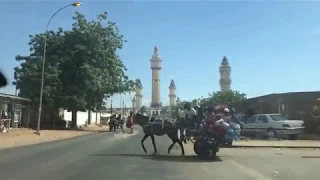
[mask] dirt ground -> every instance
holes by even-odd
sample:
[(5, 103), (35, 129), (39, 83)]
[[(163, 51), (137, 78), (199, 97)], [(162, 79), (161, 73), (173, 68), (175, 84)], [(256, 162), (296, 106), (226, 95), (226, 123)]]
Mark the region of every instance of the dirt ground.
[(86, 127), (81, 130), (41, 130), (39, 135), (35, 133), (36, 131), (34, 130), (22, 128), (12, 129), (8, 132), (2, 133), (0, 131), (0, 149), (5, 148), (34, 144), (51, 141), (59, 140), (83, 135), (97, 132), (102, 131), (107, 131), (108, 127), (104, 126), (100, 127), (96, 125), (91, 125), (87, 127)]

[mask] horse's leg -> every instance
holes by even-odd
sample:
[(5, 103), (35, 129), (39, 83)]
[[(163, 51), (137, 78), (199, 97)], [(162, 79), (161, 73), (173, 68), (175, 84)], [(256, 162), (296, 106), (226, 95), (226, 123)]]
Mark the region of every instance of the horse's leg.
[(154, 153), (152, 154), (156, 154), (157, 152), (156, 143), (155, 142), (155, 138), (153, 134), (149, 136), (151, 136), (152, 143), (154, 148)]
[(143, 138), (141, 140), (141, 144), (143, 149), (146, 154), (147, 152), (147, 151), (144, 145), (144, 141), (150, 136), (147, 134), (145, 134)]
[(170, 154), (171, 150), (175, 144), (176, 143), (173, 138), (169, 135), (167, 136), (172, 140), (172, 144), (169, 146), (168, 150), (168, 154)]
[(181, 140), (176, 136), (174, 139), (179, 145), (181, 147), (182, 155), (183, 157), (185, 154), (185, 152), (183, 144)]
[(176, 134), (172, 134), (168, 135), (170, 139), (171, 139), (173, 143), (169, 146), (168, 151), (168, 155), (175, 144), (176, 143), (178, 143), (180, 147), (182, 152), (182, 156), (186, 154), (185, 153), (184, 147), (181, 140), (179, 138)]
[(180, 138), (183, 142), (184, 140), (185, 145), (187, 143), (185, 133), (185, 129), (184, 128), (181, 128), (179, 129), (180, 133)]

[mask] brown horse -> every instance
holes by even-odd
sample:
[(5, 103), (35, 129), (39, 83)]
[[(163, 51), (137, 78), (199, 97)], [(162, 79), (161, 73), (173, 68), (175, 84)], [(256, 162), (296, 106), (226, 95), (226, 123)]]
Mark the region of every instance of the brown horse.
[(136, 123), (142, 127), (143, 131), (145, 134), (141, 141), (141, 144), (143, 149), (146, 154), (148, 152), (147, 151), (144, 145), (144, 141), (149, 137), (151, 137), (152, 142), (154, 149), (154, 154), (156, 154), (157, 150), (154, 136), (161, 136), (166, 135), (172, 140), (172, 144), (169, 146), (168, 150), (168, 154), (170, 154), (170, 152), (174, 145), (177, 143), (181, 146), (182, 155), (186, 154), (185, 153), (184, 148), (182, 143), (178, 136), (178, 129), (175, 125), (175, 124), (170, 121), (166, 120), (163, 120), (163, 123), (157, 123), (154, 118), (153, 120), (152, 118), (153, 122), (149, 122), (149, 117), (140, 114), (136, 114), (134, 117), (134, 123)]

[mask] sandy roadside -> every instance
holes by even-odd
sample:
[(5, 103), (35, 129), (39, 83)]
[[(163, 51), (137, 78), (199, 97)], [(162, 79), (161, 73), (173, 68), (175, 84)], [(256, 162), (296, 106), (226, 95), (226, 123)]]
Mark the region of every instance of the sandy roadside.
[(21, 146), (34, 144), (52, 141), (70, 138), (83, 135), (97, 132), (102, 131), (107, 131), (108, 127), (106, 126), (100, 127), (95, 125), (84, 128), (83, 130), (42, 130), (40, 135), (35, 134), (35, 131), (30, 129), (13, 129), (6, 133), (0, 133), (0, 149), (12, 147), (16, 147)]

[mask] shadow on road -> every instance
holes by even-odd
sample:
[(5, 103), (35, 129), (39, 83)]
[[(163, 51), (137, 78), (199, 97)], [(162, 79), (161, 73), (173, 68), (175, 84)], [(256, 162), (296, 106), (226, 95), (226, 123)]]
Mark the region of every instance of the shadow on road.
[(222, 162), (222, 160), (218, 157), (212, 160), (201, 159), (197, 156), (196, 155), (190, 156), (181, 156), (167, 155), (163, 155), (159, 154), (155, 155), (135, 154), (94, 154), (90, 156), (98, 156), (117, 157), (133, 157), (145, 159), (150, 160), (160, 161), (177, 162)]

